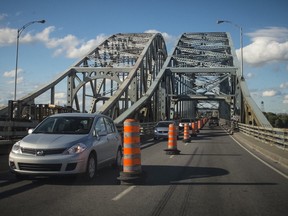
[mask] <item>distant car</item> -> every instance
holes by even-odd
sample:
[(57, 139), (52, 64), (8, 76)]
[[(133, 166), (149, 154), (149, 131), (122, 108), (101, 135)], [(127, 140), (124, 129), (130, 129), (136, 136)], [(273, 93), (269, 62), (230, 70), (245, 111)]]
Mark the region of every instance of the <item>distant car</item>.
[(183, 118), (179, 123), (179, 129), (180, 131), (184, 130), (184, 125), (187, 123), (189, 126), (189, 128), (191, 131), (193, 119), (187, 118)]
[(209, 121), (209, 126), (213, 126), (211, 125), (215, 126), (219, 126), (219, 118), (217, 117), (211, 117)]
[(12, 149), (9, 156), (9, 165), (11, 170), (17, 177), (21, 178), (27, 175), (39, 175), (37, 176), (48, 175), (85, 174), (88, 180), (94, 179), (98, 168), (112, 164), (116, 165), (120, 165), (122, 157), (122, 144), (121, 137), (116, 128), (112, 119), (104, 115), (83, 113), (66, 113), (62, 114), (51, 115), (44, 120), (28, 135), (13, 145)]
[(154, 129), (154, 139), (157, 140), (161, 138), (167, 139), (168, 137), (169, 126), (170, 124), (174, 124), (176, 127), (177, 139), (179, 135), (179, 131), (178, 122), (173, 120), (169, 120), (171, 121), (159, 121), (156, 125)]

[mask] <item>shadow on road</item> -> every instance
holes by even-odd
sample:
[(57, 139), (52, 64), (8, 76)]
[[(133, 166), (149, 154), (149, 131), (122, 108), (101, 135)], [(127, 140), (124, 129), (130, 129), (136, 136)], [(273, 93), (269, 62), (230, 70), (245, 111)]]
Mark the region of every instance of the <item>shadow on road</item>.
[[(181, 185), (254, 185), (259, 186), (272, 185), (276, 185), (276, 183), (256, 182), (220, 182), (214, 179), (210, 180), (208, 178), (220, 176), (229, 175), (228, 171), (220, 168), (204, 167), (166, 166), (150, 165), (142, 165), (143, 174), (145, 173), (146, 178), (140, 183), (142, 186)], [(45, 185), (59, 185), (75, 187), (79, 186), (114, 185), (119, 185), (120, 183), (117, 179), (119, 176), (119, 170), (106, 168), (99, 171), (96, 180), (92, 181), (87, 181), (80, 177), (65, 177), (61, 176), (53, 177), (44, 177), (27, 179), (27, 180), (18, 181), (10, 175), (7, 175), (7, 179), (1, 177), (0, 190), (0, 200), (12, 196), (26, 192)], [(203, 179), (203, 182), (198, 180)]]
[(147, 177), (145, 183), (145, 184), (152, 185), (161, 185), (180, 184), (184, 184), (182, 183), (188, 184), (193, 182), (193, 180), (200, 178), (208, 178), (210, 177), (228, 175), (229, 173), (227, 170), (219, 168), (203, 167), (199, 167), (177, 166), (143, 166), (143, 170), (147, 173)]
[[(174, 166), (143, 165), (142, 168), (143, 173), (145, 173), (145, 178), (142, 184), (145, 185), (160, 185), (183, 184), (192, 184), (194, 179), (214, 177), (217, 176), (228, 175), (229, 173), (227, 170), (219, 168), (203, 167), (196, 167)], [(119, 175), (119, 171), (111, 169), (106, 168), (99, 171), (96, 180), (90, 181), (85, 180), (79, 176), (80, 177), (72, 176), (68, 177), (63, 176), (32, 178), (26, 181), (34, 182), (35, 186), (40, 184), (41, 185), (69, 185), (78, 186), (88, 185), (117, 185), (121, 183), (116, 179)]]

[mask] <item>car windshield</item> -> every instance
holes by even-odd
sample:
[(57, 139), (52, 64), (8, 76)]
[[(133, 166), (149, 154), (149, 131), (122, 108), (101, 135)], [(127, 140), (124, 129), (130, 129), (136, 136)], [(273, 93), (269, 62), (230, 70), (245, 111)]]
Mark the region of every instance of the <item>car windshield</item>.
[(191, 120), (192, 119), (182, 119), (181, 122), (189, 122), (190, 124)]
[(44, 120), (33, 132), (34, 133), (39, 133), (60, 134), (85, 134), (89, 133), (91, 126), (92, 126), (93, 118), (89, 117), (77, 117), (73, 116), (73, 117), (69, 116), (66, 117), (62, 116), (60, 117), (56, 116), (58, 117), (49, 117)]
[(174, 124), (174, 122), (160, 122), (155, 126), (158, 127), (169, 127), (170, 124)]

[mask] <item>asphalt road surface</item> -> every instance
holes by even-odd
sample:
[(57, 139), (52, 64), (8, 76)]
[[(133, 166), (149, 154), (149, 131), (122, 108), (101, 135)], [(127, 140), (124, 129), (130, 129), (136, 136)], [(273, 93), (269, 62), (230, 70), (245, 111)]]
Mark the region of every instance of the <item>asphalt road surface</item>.
[(179, 139), (177, 148), (181, 151), (179, 155), (167, 155), (164, 150), (167, 146), (167, 140), (153, 143), (141, 149), (142, 170), (146, 177), (144, 182), (140, 185), (123, 185), (116, 179), (119, 175), (119, 170), (108, 168), (99, 171), (97, 181), (88, 183), (78, 178), (67, 178), (59, 177), (35, 179), (18, 181), (3, 166), (2, 160), (6, 161), (7, 155), (1, 155), (0, 184), (0, 214), (4, 216), (15, 215), (19, 216), (23, 215), (28, 216), (39, 215), (43, 216), (64, 215), (92, 215), (99, 216), (103, 215), (114, 216), (121, 215), (130, 216), (155, 216), (159, 215), (172, 216), (192, 215), (201, 216), (211, 215), (215, 216), (235, 216), (239, 215), (248, 216), (283, 216), (288, 214), (288, 179), (273, 170), (247, 152), (219, 127), (202, 129), (200, 134), (189, 143), (184, 143)]

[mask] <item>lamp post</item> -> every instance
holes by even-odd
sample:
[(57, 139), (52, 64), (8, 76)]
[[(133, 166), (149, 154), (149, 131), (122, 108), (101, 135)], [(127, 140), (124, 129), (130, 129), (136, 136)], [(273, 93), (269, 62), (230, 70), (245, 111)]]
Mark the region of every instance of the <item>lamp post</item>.
[(233, 25), (238, 28), (239, 28), (240, 32), (240, 47), (241, 63), (241, 72), (240, 76), (242, 81), (243, 79), (243, 36), (242, 27), (238, 25), (233, 23), (233, 22), (225, 20), (219, 20), (218, 19), (217, 24), (225, 23), (229, 23)]
[(18, 73), (17, 75), (18, 69), (18, 58), (19, 42), (19, 38), (24, 29), (31, 25), (35, 23), (45, 23), (45, 20), (39, 20), (37, 21), (33, 21), (29, 22), (21, 27), (21, 28), (17, 30), (17, 38), (16, 55), (16, 61), (15, 74), (15, 78), (14, 95), (14, 101), (16, 101), (17, 84), (17, 77)]

